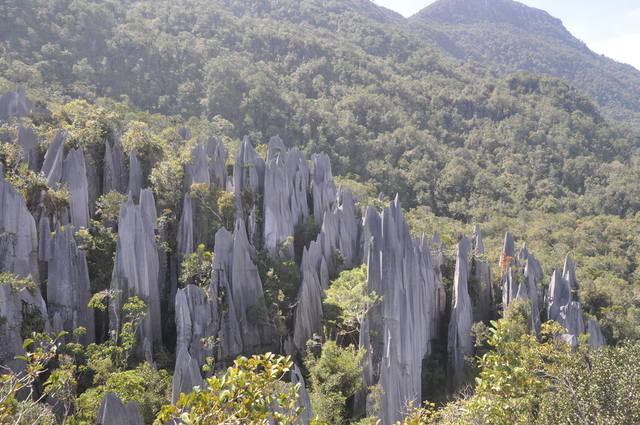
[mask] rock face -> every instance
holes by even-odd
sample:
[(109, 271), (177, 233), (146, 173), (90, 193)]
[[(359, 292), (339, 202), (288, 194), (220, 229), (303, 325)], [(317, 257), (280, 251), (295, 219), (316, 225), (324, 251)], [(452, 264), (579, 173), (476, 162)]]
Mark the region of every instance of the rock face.
[(330, 210), (336, 198), (336, 189), (331, 169), (330, 158), (325, 154), (312, 155), (311, 186), (313, 201), (313, 214), (316, 219), (321, 220), (324, 215), (325, 211)]
[(83, 227), (87, 228), (89, 225), (89, 200), (87, 176), (85, 164), (85, 158), (81, 149), (71, 149), (63, 163), (62, 182), (69, 187), (70, 196), (69, 203), (70, 207), (71, 223), (78, 228)]
[(0, 96), (0, 122), (4, 122), (6, 123), (17, 117), (25, 117), (31, 112), (33, 105), (31, 101), (26, 96), (25, 90), (23, 88), (19, 88), (15, 91), (9, 91)]
[(362, 326), (360, 343), (367, 351), (364, 372), (365, 383), (368, 387), (377, 384), (381, 384), (384, 394), (380, 403), (381, 408), (379, 414), (383, 424), (388, 425), (402, 419), (404, 410), (408, 402), (420, 401), (422, 360), (430, 353), (431, 326), (426, 325), (436, 320), (435, 274), (431, 262), (426, 260), (429, 256), (429, 248), (420, 241), (411, 238), (397, 199), (381, 215), (371, 206), (366, 213), (364, 227), (364, 237), (368, 268), (368, 288), (382, 297), (382, 301), (371, 310)]
[(22, 334), (28, 321), (35, 325), (34, 320), (40, 322), (41, 329), (30, 329), (40, 331), (48, 329), (47, 308), (40, 292), (39, 285), (38, 260), (38, 239), (35, 221), (27, 209), (24, 200), (4, 178), (1, 167), (0, 168), (0, 272), (12, 273), (22, 277), (31, 276), (36, 285), (34, 291), (24, 290), (17, 291), (8, 285), (0, 284), (0, 317), (7, 319), (0, 322), (0, 364), (13, 368), (19, 368), (22, 363), (13, 359), (17, 355), (23, 354), (22, 343)]
[(249, 239), (254, 246), (261, 246), (261, 240), (260, 230), (258, 229), (257, 216), (261, 207), (261, 196), (264, 192), (265, 174), (265, 161), (257, 155), (248, 137), (243, 140), (238, 156), (235, 161), (233, 171), (233, 185), (235, 197), (236, 213), (236, 218), (241, 218), (247, 227), (246, 228)]
[(471, 301), (468, 290), (469, 264), (469, 254), (471, 250), (471, 241), (465, 236), (459, 241), (456, 263), (453, 291), (453, 298), (451, 316), (448, 329), (448, 340), (449, 368), (451, 371), (451, 379), (454, 388), (458, 388), (464, 381), (466, 377), (467, 365), (467, 358), (473, 356), (474, 350), (471, 329), (473, 322), (473, 315)]
[(137, 150), (135, 149), (130, 153), (129, 160), (129, 166), (128, 191), (129, 196), (133, 199), (134, 202), (138, 202), (143, 183), (142, 169), (141, 169), (137, 154)]
[(39, 170), (41, 158), (41, 153), (37, 137), (32, 128), (20, 126), (18, 132), (18, 143), (23, 151), (23, 159), (31, 170)]
[(110, 392), (106, 392), (98, 412), (96, 423), (98, 425), (143, 425), (143, 421), (137, 403), (131, 402), (126, 405), (124, 405), (117, 395)]
[(602, 347), (606, 345), (606, 341), (599, 324), (595, 318), (589, 318), (588, 323), (588, 335), (589, 333), (588, 343), (591, 348), (595, 348)]
[(494, 314), (492, 310), (494, 296), (489, 263), (481, 258), (484, 254), (484, 247), (481, 230), (479, 225), (474, 227), (473, 236), (474, 254), (473, 263), (473, 273), (478, 289), (478, 298), (473, 308), (474, 322), (482, 321), (486, 322), (492, 318)]
[(49, 146), (44, 157), (44, 162), (41, 171), (44, 175), (49, 186), (56, 188), (62, 179), (63, 167), (64, 143), (66, 136), (63, 132), (58, 132), (53, 141)]
[(578, 288), (577, 281), (575, 275), (575, 267), (572, 258), (568, 255), (566, 258), (562, 275), (555, 269), (547, 293), (547, 302), (548, 320), (554, 320), (564, 327), (567, 331), (565, 339), (574, 346), (578, 344), (578, 337), (585, 332), (585, 328), (582, 309), (574, 291)]
[[(121, 291), (119, 299), (119, 306), (123, 305), (129, 297), (136, 295), (144, 299), (148, 308), (148, 313), (142, 323), (140, 339), (144, 345), (160, 346), (162, 339), (162, 323), (160, 311), (159, 276), (159, 268), (158, 249), (155, 238), (156, 221), (157, 217), (153, 195), (149, 189), (143, 189), (140, 194), (140, 204), (135, 205), (131, 196), (126, 204), (121, 207), (118, 225), (119, 230), (115, 261), (110, 289)], [(110, 328), (120, 326), (115, 317), (111, 317)]]
[(202, 343), (202, 339), (215, 337), (218, 333), (219, 323), (217, 303), (217, 297), (207, 294), (206, 290), (193, 285), (187, 285), (186, 287), (177, 291), (175, 302), (177, 341), (177, 352), (183, 349), (190, 353), (197, 365), (204, 364), (206, 357), (214, 355), (213, 351)]
[(127, 177), (125, 167), (124, 153), (118, 139), (112, 143), (108, 141), (105, 145), (105, 152), (103, 170), (103, 192), (108, 193), (112, 191), (123, 193), (127, 192)]
[(303, 252), (301, 265), (302, 279), (297, 299), (298, 303), (295, 314), (294, 330), (293, 341), (295, 346), (300, 353), (304, 353), (306, 349), (306, 343), (315, 334), (322, 335), (322, 324), (323, 312), (322, 301), (324, 297), (324, 290), (328, 289), (329, 279), (328, 269), (326, 261), (322, 253), (322, 241), (324, 234), (320, 233), (319, 240), (311, 242), (308, 248), (304, 248)]
[(298, 366), (294, 364), (294, 366), (291, 375), (291, 381), (294, 385), (298, 384), (301, 386), (298, 390), (298, 405), (304, 409), (298, 423), (303, 424), (309, 424), (313, 417), (312, 408), (310, 398), (307, 390), (305, 386), (305, 382), (301, 372)]
[(71, 332), (80, 326), (85, 327), (87, 331), (80, 341), (85, 344), (93, 342), (95, 333), (94, 326), (94, 312), (87, 305), (91, 295), (89, 276), (86, 260), (85, 253), (78, 249), (75, 242), (72, 229), (69, 225), (62, 228), (58, 225), (51, 241), (51, 256), (48, 262), (47, 303), (54, 332), (66, 331)]
[[(294, 236), (295, 226), (303, 220), (309, 213), (307, 198), (309, 183), (309, 168), (306, 160), (301, 152), (294, 150), (287, 152), (280, 138), (275, 137), (270, 140), (265, 171), (264, 198), (264, 247), (273, 255), (278, 254), (277, 247), (289, 238)], [(285, 253), (289, 258), (293, 258), (293, 246), (289, 244)]]
[(183, 347), (179, 349), (176, 359), (175, 369), (173, 377), (172, 388), (172, 403), (174, 403), (178, 400), (181, 393), (187, 394), (191, 393), (194, 387), (197, 386), (201, 387), (203, 383), (202, 377), (200, 371), (199, 363), (195, 359), (191, 357), (187, 349)]

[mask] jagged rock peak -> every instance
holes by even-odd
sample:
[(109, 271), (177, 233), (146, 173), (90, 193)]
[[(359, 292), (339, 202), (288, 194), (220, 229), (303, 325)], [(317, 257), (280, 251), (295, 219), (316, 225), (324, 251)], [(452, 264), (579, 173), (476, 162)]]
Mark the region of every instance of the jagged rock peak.
[(62, 228), (59, 224), (51, 241), (50, 256), (48, 263), (47, 301), (49, 313), (55, 332), (65, 331), (70, 332), (81, 326), (86, 329), (86, 334), (81, 338), (81, 342), (86, 344), (93, 342), (95, 334), (94, 325), (94, 312), (88, 305), (91, 293), (89, 276), (85, 253), (77, 248), (72, 227), (68, 226)]
[(0, 98), (0, 122), (8, 123), (10, 121), (14, 118), (28, 116), (34, 106), (31, 101), (26, 96), (24, 88), (20, 87), (13, 91), (5, 92)]
[(84, 154), (82, 149), (71, 149), (63, 163), (62, 182), (68, 186), (70, 193), (70, 198), (69, 203), (70, 207), (71, 223), (77, 227), (89, 228), (89, 202), (88, 185)]
[(473, 238), (474, 244), (473, 242), (475, 254), (484, 254), (484, 246), (483, 242), (481, 229), (479, 224), (474, 225), (473, 234)]
[(97, 425), (143, 425), (143, 421), (140, 412), (139, 408), (136, 402), (129, 402), (128, 404), (124, 405), (118, 396), (110, 392), (106, 392), (98, 412), (96, 422)]
[(336, 198), (336, 189), (331, 169), (331, 164), (328, 155), (324, 154), (315, 154), (312, 156), (311, 179), (311, 183), (313, 202), (313, 215), (319, 222), (323, 219), (325, 211), (331, 210)]
[(41, 171), (44, 175), (49, 186), (56, 188), (62, 179), (63, 169), (64, 144), (66, 137), (66, 133), (59, 131), (45, 153), (43, 165)]
[(275, 136), (270, 139), (268, 146), (267, 155), (267, 162), (276, 162), (282, 156), (283, 162), (287, 160), (285, 158), (287, 151), (283, 141), (279, 136)]
[[(141, 342), (156, 346), (162, 343), (160, 304), (159, 259), (155, 235), (156, 219), (155, 201), (151, 189), (143, 189), (140, 193), (140, 204), (135, 205), (132, 195), (121, 208), (118, 223), (118, 237), (114, 267), (112, 275), (111, 289), (121, 291), (120, 306), (130, 297), (134, 295), (140, 296), (147, 302), (148, 312), (141, 326)], [(109, 326), (120, 326), (114, 316)]]
[(569, 283), (569, 286), (572, 291), (579, 289), (578, 283), (576, 277), (575, 265), (571, 256), (568, 254), (565, 259), (565, 261), (562, 274), (564, 279)]
[(127, 192), (127, 180), (125, 166), (125, 158), (120, 141), (117, 138), (114, 142), (107, 141), (105, 144), (105, 152), (103, 170), (103, 192), (108, 193), (112, 191), (123, 193)]
[(176, 403), (181, 393), (187, 394), (191, 393), (196, 386), (201, 387), (203, 383), (202, 377), (200, 371), (200, 367), (197, 361), (193, 358), (191, 356), (185, 347), (180, 347), (177, 355), (172, 384), (172, 403)]
[(454, 281), (453, 292), (452, 310), (449, 324), (448, 339), (449, 367), (451, 372), (452, 384), (454, 388), (459, 388), (464, 381), (467, 369), (466, 358), (472, 356), (474, 351), (471, 333), (471, 328), (473, 324), (473, 316), (471, 300), (468, 289), (469, 267), (469, 254), (471, 250), (471, 241), (464, 235), (458, 244)]
[(589, 333), (588, 343), (591, 348), (595, 348), (602, 347), (606, 345), (606, 340), (602, 332), (600, 325), (597, 320), (592, 317), (591, 316), (588, 320), (587, 332)]
[(20, 126), (18, 132), (18, 143), (22, 149), (24, 156), (22, 160), (27, 164), (30, 169), (35, 171), (39, 170), (41, 157), (40, 147), (38, 141), (37, 135), (31, 127), (26, 127)]
[(184, 348), (188, 350), (198, 366), (204, 365), (206, 357), (213, 355), (212, 349), (204, 343), (203, 339), (217, 336), (219, 324), (218, 319), (217, 292), (207, 293), (208, 288), (201, 288), (191, 284), (178, 290), (175, 299), (175, 310), (177, 337), (177, 352)]
[(130, 153), (129, 160), (129, 170), (128, 189), (128, 193), (131, 198), (135, 201), (133, 202), (138, 202), (143, 183), (143, 179), (142, 172), (138, 158), (138, 153), (136, 148)]
[(473, 264), (474, 276), (479, 286), (478, 294), (473, 310), (474, 318), (474, 322), (482, 321), (485, 322), (489, 321), (493, 316), (494, 311), (493, 307), (494, 303), (493, 286), (491, 279), (491, 272), (489, 263), (481, 258), (484, 254), (484, 248), (480, 226), (476, 225), (473, 230), (473, 237), (474, 253)]
[(515, 242), (514, 238), (512, 234), (508, 232), (505, 233), (502, 255), (504, 255), (503, 256), (512, 258), (513, 260), (516, 256), (515, 247)]
[(366, 213), (363, 232), (368, 269), (368, 289), (375, 292), (382, 297), (381, 303), (372, 309), (364, 322), (360, 335), (360, 345), (368, 351), (365, 361), (365, 383), (369, 386), (380, 383), (384, 394), (380, 403), (381, 408), (379, 415), (384, 425), (390, 425), (402, 419), (403, 406), (420, 399), (422, 360), (431, 352), (432, 324), (437, 317), (435, 274), (430, 261), (426, 259), (429, 253), (422, 250), (421, 241), (411, 238), (397, 198), (380, 215), (372, 206)]

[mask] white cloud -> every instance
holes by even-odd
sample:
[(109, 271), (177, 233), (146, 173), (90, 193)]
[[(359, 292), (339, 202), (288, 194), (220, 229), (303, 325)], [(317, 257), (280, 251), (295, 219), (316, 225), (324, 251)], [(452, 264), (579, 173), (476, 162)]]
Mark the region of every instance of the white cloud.
[(629, 64), (640, 70), (640, 32), (635, 32), (633, 33), (629, 33), (616, 37), (592, 43), (590, 46), (595, 52), (605, 55), (617, 61)]

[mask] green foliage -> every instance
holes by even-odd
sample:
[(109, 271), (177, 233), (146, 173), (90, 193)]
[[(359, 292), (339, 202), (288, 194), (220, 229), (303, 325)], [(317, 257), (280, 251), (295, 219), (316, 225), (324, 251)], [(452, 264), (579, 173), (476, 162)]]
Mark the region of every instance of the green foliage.
[(338, 346), (335, 341), (329, 340), (322, 345), (321, 356), (316, 356), (310, 351), (307, 356), (305, 364), (309, 371), (309, 381), (311, 388), (310, 396), (314, 414), (322, 421), (332, 425), (346, 424), (350, 415), (348, 403), (358, 390), (362, 389), (362, 368), (361, 364), (365, 351), (352, 346), (345, 348)]
[(109, 374), (104, 384), (90, 388), (78, 397), (76, 413), (69, 419), (69, 424), (91, 424), (95, 423), (97, 412), (106, 392), (111, 392), (115, 394), (125, 403), (135, 401), (141, 411), (144, 423), (151, 424), (165, 403), (171, 398), (171, 377), (166, 370), (157, 370), (147, 362), (143, 362), (134, 369), (119, 371)]
[(33, 291), (36, 289), (36, 285), (31, 276), (24, 278), (20, 276), (13, 273), (6, 272), (2, 272), (0, 275), (0, 285), (6, 285), (10, 287), (15, 291), (19, 291), (24, 290)]
[(347, 334), (360, 331), (360, 328), (368, 312), (377, 304), (381, 302), (382, 297), (377, 295), (374, 291), (369, 292), (368, 286), (367, 267), (365, 264), (353, 269), (342, 271), (337, 279), (331, 282), (329, 288), (325, 293), (326, 297), (324, 301), (325, 304), (336, 306), (340, 312), (337, 318), (339, 328)]
[(48, 371), (48, 364), (58, 356), (61, 344), (60, 339), (67, 334), (63, 332), (57, 335), (42, 333), (32, 333), (29, 338), (24, 339), (23, 347), (26, 353), (15, 358), (24, 362), (24, 367), (19, 373), (4, 366), (0, 367), (0, 423), (10, 423), (20, 425), (32, 424), (36, 425), (52, 423), (53, 417), (52, 409), (42, 402), (50, 396), (60, 393), (56, 385), (45, 384), (43, 391), (39, 391), (38, 384), (40, 380)]
[(172, 420), (203, 425), (215, 425), (223, 423), (235, 424), (266, 425), (270, 423), (270, 418), (282, 425), (295, 424), (302, 411), (297, 405), (298, 394), (296, 386), (286, 383), (285, 378), (292, 368), (291, 359), (269, 353), (248, 358), (240, 356), (222, 376), (214, 376), (208, 379), (205, 386), (187, 395), (181, 394), (179, 400), (173, 405), (164, 406), (155, 423), (166, 423)]
[(294, 226), (294, 238), (293, 242), (294, 246), (294, 252), (296, 260), (299, 264), (302, 260), (302, 256), (304, 248), (309, 246), (310, 243), (316, 239), (321, 229), (320, 223), (312, 216), (308, 216)]
[(192, 283), (203, 288), (209, 285), (211, 281), (213, 254), (210, 252), (205, 250), (205, 246), (201, 244), (197, 247), (195, 252), (185, 255), (181, 265), (181, 272), (179, 280), (182, 284)]
[(278, 332), (281, 337), (285, 337), (293, 326), (293, 314), (301, 278), (300, 270), (296, 262), (287, 258), (288, 247), (291, 243), (291, 239), (277, 247), (278, 253), (275, 257), (263, 250), (257, 252), (255, 260), (264, 290), (264, 304), (259, 304), (252, 310), (252, 315), (258, 323), (268, 321)]

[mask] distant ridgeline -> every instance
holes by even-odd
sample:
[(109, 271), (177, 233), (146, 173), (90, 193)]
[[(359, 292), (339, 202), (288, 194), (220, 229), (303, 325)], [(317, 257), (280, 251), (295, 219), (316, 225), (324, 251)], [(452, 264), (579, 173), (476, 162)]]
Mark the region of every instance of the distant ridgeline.
[[(118, 290), (116, 313), (128, 296), (138, 295), (147, 303), (147, 316), (139, 327), (139, 356), (153, 362), (161, 346), (176, 354), (173, 397), (203, 383), (200, 368), (210, 355), (222, 366), (239, 355), (269, 351), (289, 354), (300, 361), (313, 334), (323, 335), (323, 293), (341, 270), (368, 265), (368, 288), (382, 297), (363, 322), (358, 344), (367, 350), (363, 378), (366, 389), (379, 384), (383, 391), (379, 414), (384, 425), (400, 420), (407, 402), (421, 400), (423, 361), (431, 355), (436, 344), (447, 347), (447, 375), (452, 389), (465, 383), (467, 359), (475, 353), (471, 330), (473, 322), (492, 320), (512, 301), (520, 299), (530, 302), (530, 329), (538, 333), (542, 321), (555, 320), (567, 329), (563, 339), (575, 346), (586, 332), (590, 346), (605, 345), (598, 321), (583, 316), (573, 262), (567, 256), (562, 273), (555, 271), (546, 290), (541, 265), (524, 246), (516, 252), (514, 238), (507, 232), (499, 268), (501, 276), (493, 283), (479, 227), (459, 240), (452, 289), (443, 283), (443, 245), (437, 234), (430, 238), (412, 239), (397, 198), (381, 211), (372, 205), (362, 210), (349, 192), (336, 187), (327, 155), (306, 156), (296, 149), (287, 150), (280, 137), (270, 139), (265, 159), (257, 154), (248, 137), (243, 141), (231, 168), (225, 146), (216, 139), (195, 141), (185, 168), (181, 211), (158, 211), (155, 198), (160, 195), (145, 187), (145, 156), (134, 148), (127, 159), (119, 138), (107, 141), (100, 161), (91, 160), (81, 148), (65, 148), (65, 133), (60, 131), (42, 156), (36, 134), (25, 128), (18, 131), (17, 144), (21, 149), (23, 168), (42, 173), (48, 188), (68, 188), (68, 202), (60, 207), (36, 193), (27, 200), (0, 174), (0, 271), (31, 277), (38, 285), (46, 280), (46, 292), (0, 286), (0, 354), (0, 363), (19, 369), (24, 323), (35, 314), (42, 318), (42, 329), (58, 331), (86, 327), (83, 344), (104, 339), (109, 328), (118, 328), (118, 314), (96, 314), (86, 305), (95, 287), (85, 251), (79, 248), (76, 232), (93, 223), (96, 200), (109, 192), (128, 194), (111, 226), (118, 235), (109, 289)], [(280, 328), (265, 305), (269, 290), (260, 269), (266, 255), (273, 262), (293, 262), (300, 269), (291, 316)], [(178, 264), (200, 250), (202, 244), (213, 251), (211, 274), (205, 285), (196, 285), (193, 276), (182, 280)], [(197, 187), (233, 193), (232, 219), (212, 232), (211, 210), (220, 211), (221, 197), (196, 196)], [(21, 91), (5, 94), (0, 100), (0, 119), (5, 122), (27, 114), (33, 106)], [(123, 415), (127, 407), (108, 393), (99, 415)], [(356, 399), (354, 408), (363, 411), (372, 404), (365, 392)], [(176, 227), (164, 224), (168, 214), (176, 214)], [(184, 140), (192, 139), (189, 129), (179, 131)], [(304, 382), (297, 370), (294, 379)], [(218, 344), (205, 343), (219, 338)]]

